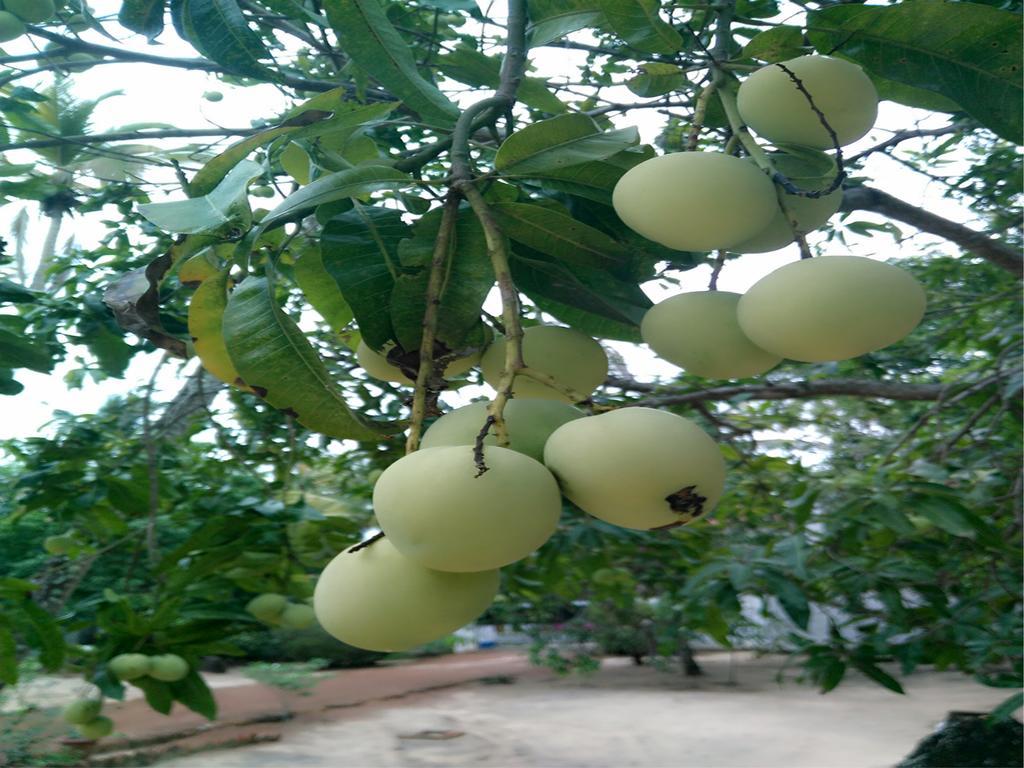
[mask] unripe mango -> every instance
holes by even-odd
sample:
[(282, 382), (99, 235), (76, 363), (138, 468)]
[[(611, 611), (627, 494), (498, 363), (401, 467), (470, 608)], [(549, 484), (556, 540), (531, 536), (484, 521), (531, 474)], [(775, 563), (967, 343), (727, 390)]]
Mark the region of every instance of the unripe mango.
[(692, 421), (665, 411), (639, 407), (627, 407), (565, 424), (550, 437), (545, 448), (545, 463), (557, 478), (563, 493), (585, 512), (604, 521), (627, 528), (645, 530), (685, 524), (710, 512), (718, 502), (724, 487), (725, 463), (715, 442)]
[(260, 621), (271, 623), (277, 622), (288, 605), (288, 600), (284, 595), (273, 593), (263, 593), (251, 599), (245, 606), (245, 610)]
[[(510, 442), (508, 448), (531, 457), (538, 461), (543, 461), (543, 448), (550, 434), (564, 423), (585, 416), (584, 412), (568, 404), (552, 400), (518, 399), (507, 401), (503, 411)], [(462, 445), (475, 445), (475, 441), (487, 418), (488, 402), (477, 402), (456, 409), (439, 418), (424, 434), (421, 444), (422, 448)], [(484, 442), (487, 445), (496, 445), (497, 439), (492, 428)]]
[(113, 731), (114, 724), (110, 718), (105, 716), (100, 716), (88, 722), (75, 726), (83, 738), (95, 740), (103, 738), (110, 735)]
[(282, 626), (292, 629), (305, 629), (313, 625), (316, 619), (314, 609), (309, 605), (298, 603), (293, 603), (286, 607), (280, 616), (280, 622)]
[(128, 653), (115, 656), (108, 663), (108, 668), (119, 680), (130, 681), (148, 675), (151, 668), (151, 661), (147, 655), (138, 653)]
[(745, 334), (758, 346), (789, 359), (807, 362), (843, 361), (888, 346), (907, 336), (922, 319), (926, 305), (926, 293), (914, 277), (902, 269), (882, 262), (856, 256), (824, 256), (790, 263), (762, 278), (739, 301), (737, 312), (738, 321)]
[(485, 474), (479, 474), (472, 446), (423, 448), (398, 460), (385, 471), (373, 489), (373, 506), (379, 524), (389, 540), (402, 554), (430, 569), (458, 572), (482, 571), (504, 566), (528, 555), (550, 538), (557, 525), (563, 503), (554, 477), (541, 463), (509, 449), (491, 446), (484, 449)]
[(670, 248), (687, 251), (705, 251), (729, 248), (753, 237), (768, 226), (776, 212), (777, 204), (774, 186), (766, 174), (748, 161), (718, 152), (683, 152), (651, 158), (630, 169), (620, 179), (613, 190), (613, 205), (621, 220), (640, 235)]
[(5, 11), (15, 15), (24, 22), (33, 24), (46, 22), (54, 16), (56, 12), (54, 0), (4, 0), (2, 5)]
[(711, 378), (743, 378), (758, 375), (770, 370), (783, 359), (758, 347), (744, 334), (738, 323), (736, 309), (741, 296), (735, 293), (720, 291), (687, 292), (670, 298), (652, 307), (644, 316), (641, 326), (641, 334), (644, 340), (659, 357), (678, 366), (695, 375)]
[[(782, 67), (773, 63), (756, 71), (741, 84), (737, 94), (737, 107), (744, 122), (759, 135), (777, 144), (794, 144), (821, 149), (833, 148), (833, 140), (805, 96)], [(806, 55), (781, 63), (797, 77), (835, 133), (840, 146), (852, 143), (867, 134), (874, 124), (877, 115), (878, 95), (871, 81), (859, 66), (845, 60), (827, 56)]]
[(11, 41), (21, 36), (26, 33), (27, 29), (23, 21), (13, 14), (9, 12), (0, 10), (0, 43)]
[[(568, 403), (584, 400), (606, 379), (608, 370), (607, 357), (599, 343), (592, 338), (571, 328), (552, 326), (533, 326), (525, 329), (522, 343), (523, 357), (526, 366), (551, 377), (557, 385), (572, 391), (566, 392), (522, 374), (516, 375), (512, 390), (515, 397), (557, 400)], [(506, 340), (500, 337), (492, 343), (481, 359), (481, 371), (486, 382), (493, 387), (498, 388), (505, 365)]]
[(168, 682), (176, 682), (187, 676), (190, 668), (186, 660), (175, 654), (165, 654), (150, 657), (150, 669), (149, 676), (157, 680)]
[(79, 699), (68, 704), (63, 711), (63, 719), (70, 724), (79, 725), (94, 720), (99, 714), (102, 708), (102, 701), (97, 699)]
[(326, 566), (317, 583), (314, 595), (314, 607), (317, 619), (324, 629), (339, 640), (353, 646), (377, 651), (402, 651), (442, 637), (471, 621), (485, 610), (497, 594), (500, 578), (498, 570), (470, 573), (441, 572), (426, 568), (405, 557), (386, 539), (381, 539), (354, 552), (350, 550), (341, 553)]

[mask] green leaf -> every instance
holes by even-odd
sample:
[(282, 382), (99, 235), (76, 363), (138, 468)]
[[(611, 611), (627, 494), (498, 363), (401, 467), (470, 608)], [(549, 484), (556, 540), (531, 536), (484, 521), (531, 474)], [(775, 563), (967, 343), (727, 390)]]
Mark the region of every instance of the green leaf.
[(578, 221), (559, 211), (528, 203), (500, 203), (492, 205), (492, 210), (502, 229), (509, 238), (574, 267), (595, 268), (613, 272), (627, 270), (630, 263), (630, 254), (624, 247), (602, 232)]
[(351, 198), (386, 189), (399, 189), (412, 183), (411, 177), (388, 166), (358, 166), (323, 176), (295, 192), (268, 214), (261, 222), (261, 227), (265, 230), (302, 218), (321, 205), (346, 198)]
[[(494, 276), (482, 227), (468, 207), (463, 207), (456, 220), (455, 234), (449, 250), (447, 269), (441, 291), (436, 339), (456, 351), (471, 346), (482, 346), (485, 341), (480, 332), (481, 307), (494, 283)], [(413, 238), (401, 242), (398, 250), (402, 265), (402, 273), (397, 280), (391, 298), (392, 323), (399, 343), (406, 350), (418, 349), (421, 341), (423, 317), (426, 307), (426, 291), (434, 245), (442, 219), (442, 209), (438, 208), (423, 216), (416, 225)]]
[(146, 700), (150, 707), (161, 714), (168, 715), (172, 709), (174, 698), (168, 683), (144, 676), (133, 680), (132, 683), (143, 691)]
[(854, 657), (850, 659), (854, 666), (866, 676), (888, 689), (896, 693), (903, 694), (905, 693), (900, 683), (879, 667), (867, 659)]
[(600, 0), (599, 4), (609, 27), (621, 38), (633, 48), (650, 53), (672, 54), (680, 50), (683, 45), (682, 37), (675, 29), (660, 17), (660, 0)]
[(341, 332), (353, 319), (353, 313), (334, 280), (324, 267), (320, 249), (312, 246), (303, 253), (294, 266), (294, 273), (297, 284), (313, 307), (335, 332)]
[(0, 622), (0, 683), (12, 686), (18, 682), (18, 669), (15, 638), (9, 628)]
[(38, 301), (42, 294), (32, 291), (6, 279), (0, 279), (0, 303), (32, 303)]
[(460, 109), (419, 73), (412, 51), (388, 18), (379, 0), (326, 0), (324, 7), (329, 21), (339, 38), (340, 45), (353, 61), (426, 121), (444, 127), (452, 126), (460, 113)]
[(246, 229), (251, 222), (251, 212), (248, 201), (247, 188), (250, 181), (264, 172), (262, 166), (255, 162), (246, 160), (238, 163), (216, 186), (209, 194), (181, 201), (142, 204), (137, 207), (141, 214), (158, 227), (166, 231), (189, 234), (204, 232), (216, 233), (234, 229)]
[(626, 171), (655, 155), (654, 149), (646, 144), (611, 156), (603, 160), (589, 162), (564, 168), (542, 170), (534, 172), (531, 176), (541, 180), (545, 187), (594, 201), (610, 208), (612, 204), (612, 194), (616, 184)]
[(126, 28), (136, 33), (144, 35), (151, 41), (160, 35), (164, 28), (164, 22), (165, 0), (123, 0), (118, 16), (119, 23)]
[(887, 503), (883, 501), (875, 501), (869, 503), (862, 512), (878, 520), (881, 524), (900, 535), (911, 535), (915, 533), (916, 529), (904, 513), (899, 509), (895, 503)]
[(331, 219), (325, 227), (321, 239), (322, 263), (337, 285), (354, 314), (363, 338), (372, 349), (382, 349), (395, 339), (395, 333), (392, 325), (390, 299), (398, 269), (398, 243), (409, 235), (409, 227), (403, 222), (400, 211), (378, 207), (360, 207)]
[(232, 360), (242, 379), (273, 407), (292, 411), (300, 423), (310, 429), (338, 439), (377, 440), (383, 435), (398, 430), (397, 426), (376, 423), (351, 410), (317, 354), (294, 322), (275, 304), (271, 285), (267, 279), (249, 277), (230, 296), (223, 320), (223, 330), (226, 344)]
[(603, 160), (639, 142), (638, 131), (633, 127), (602, 133), (594, 120), (586, 115), (577, 113), (560, 116), (532, 124), (508, 137), (501, 145), (495, 157), (495, 168), (504, 174), (528, 175), (542, 171), (555, 170), (596, 160)]
[(277, 74), (260, 63), (259, 59), (270, 59), (270, 54), (260, 37), (249, 28), (247, 20), (239, 8), (237, 0), (181, 0), (178, 10), (179, 32), (204, 56), (236, 74), (272, 81), (277, 79)]
[(877, 90), (880, 100), (886, 100), (912, 107), (938, 112), (952, 113), (963, 110), (960, 106), (947, 97), (937, 93), (879, 77), (873, 75), (871, 79)]
[(209, 720), (215, 720), (217, 715), (217, 704), (209, 688), (201, 676), (195, 669), (191, 669), (188, 675), (180, 681), (173, 682), (169, 684), (170, 691), (174, 698), (191, 710), (205, 717)]
[(1024, 693), (1017, 692), (1006, 699), (995, 708), (988, 716), (988, 720), (995, 722), (1010, 719), (1014, 713), (1024, 705)]
[(640, 65), (638, 74), (625, 83), (630, 91), (641, 97), (654, 97), (680, 90), (687, 86), (685, 74), (677, 65), (655, 62), (649, 62)]
[[(480, 88), (497, 88), (500, 83), (501, 58), (496, 56), (488, 56), (477, 50), (466, 45), (459, 45), (453, 51), (437, 57), (437, 66), (447, 76), (462, 83)], [(567, 106), (555, 94), (550, 91), (545, 80), (528, 76), (523, 78), (517, 92), (518, 100), (530, 107), (544, 112), (555, 113), (566, 112)]]
[(652, 303), (636, 284), (620, 280), (606, 271), (594, 269), (572, 270), (531, 251), (518, 247), (511, 260), (511, 268), (516, 285), (541, 309), (575, 328), (592, 336), (635, 342), (640, 342), (639, 324)]
[(834, 657), (830, 657), (825, 668), (821, 671), (819, 679), (822, 693), (826, 693), (834, 689), (844, 678), (847, 667), (846, 663), (840, 659)]
[(597, 25), (603, 18), (600, 0), (532, 0), (528, 3), (529, 21), (527, 29), (530, 47), (538, 47), (559, 39), (572, 32)]
[(810, 607), (806, 596), (801, 588), (794, 582), (776, 572), (767, 572), (764, 576), (772, 594), (776, 597), (788, 616), (800, 627), (805, 630), (808, 628), (810, 617)]
[(10, 317), (0, 318), (0, 368), (25, 368), (44, 373), (49, 372), (53, 367), (54, 363), (51, 352), (46, 346), (40, 344), (30, 335), (25, 335), (15, 327), (18, 318)]
[(26, 599), (19, 604), (32, 628), (39, 650), (39, 660), (46, 671), (57, 671), (61, 669), (65, 656), (65, 645), (63, 636), (57, 623), (52, 616), (30, 599)]
[(12, 577), (0, 577), (0, 593), (5, 593), (12, 596), (16, 596), (20, 597), (32, 592), (39, 587), (38, 585), (30, 581), (25, 580)]
[(938, 527), (956, 536), (966, 538), (975, 538), (977, 533), (976, 526), (973, 521), (974, 515), (959, 502), (951, 498), (932, 495), (915, 495), (907, 500), (906, 505), (908, 510), (929, 520)]
[(816, 49), (823, 52), (834, 52), (857, 62), (874, 75), (940, 94), (960, 105), (974, 118), (1003, 138), (1019, 144), (1024, 140), (1024, 120), (1020, 106), (1024, 93), (1021, 77), (1022, 45), (1022, 18), (1020, 14), (974, 3), (939, 0), (908, 0), (892, 6), (841, 5), (808, 13), (808, 34)]
[(771, 63), (783, 61), (801, 56), (807, 52), (803, 42), (803, 32), (801, 28), (792, 26), (780, 25), (759, 33), (750, 40), (743, 49), (742, 56), (752, 58)]

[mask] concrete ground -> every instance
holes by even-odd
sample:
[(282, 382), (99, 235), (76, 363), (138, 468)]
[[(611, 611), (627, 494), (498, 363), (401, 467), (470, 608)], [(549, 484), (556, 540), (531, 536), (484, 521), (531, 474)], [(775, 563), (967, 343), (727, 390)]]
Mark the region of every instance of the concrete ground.
[[(956, 673), (921, 672), (903, 680), (908, 695), (898, 696), (857, 675), (851, 674), (836, 690), (826, 695), (791, 681), (781, 685), (775, 680), (781, 659), (734, 655), (735, 684), (729, 684), (729, 656), (721, 653), (699, 659), (708, 674), (695, 680), (630, 665), (627, 660), (607, 659), (601, 671), (589, 678), (559, 678), (522, 666), (501, 652), (449, 659), (477, 664), (477, 672), (512, 675), (512, 684), (474, 682), (432, 693), (410, 693), (400, 699), (313, 711), (281, 724), (269, 743), (229, 750), (209, 751), (162, 761), (161, 768), (365, 768), (400, 766), (584, 767), (705, 768), (861, 768), (893, 766), (951, 710), (987, 711), (1012, 692), (985, 688)], [(361, 674), (383, 678), (395, 670), (361, 670), (338, 673), (339, 677)]]

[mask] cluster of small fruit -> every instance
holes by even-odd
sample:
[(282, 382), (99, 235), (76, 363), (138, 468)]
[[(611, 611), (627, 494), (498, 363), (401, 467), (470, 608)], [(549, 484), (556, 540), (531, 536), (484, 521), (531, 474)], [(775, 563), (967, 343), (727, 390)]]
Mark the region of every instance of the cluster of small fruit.
[(275, 593), (263, 593), (252, 599), (245, 605), (245, 610), (261, 622), (272, 626), (293, 629), (305, 629), (315, 624), (315, 615), (312, 607), (306, 604), (290, 602), (286, 596)]
[[(636, 407), (590, 416), (571, 404), (587, 398), (607, 377), (607, 356), (595, 340), (573, 329), (537, 325), (524, 331), (523, 355), (527, 369), (543, 374), (538, 379), (519, 373), (511, 384), (513, 397), (503, 411), (510, 445), (501, 448), (490, 434), (477, 451), (476, 439), (486, 421), (486, 403), (472, 403), (440, 417), (425, 433), (420, 450), (399, 459), (379, 476), (372, 495), (376, 518), (385, 536), (346, 550), (333, 559), (319, 577), (314, 596), (315, 615), (324, 629), (345, 643), (374, 650), (401, 651), (445, 635), (481, 614), (497, 594), (500, 568), (531, 554), (555, 532), (563, 506), (563, 495), (589, 515), (633, 530), (679, 526), (711, 510), (723, 491), (725, 466), (715, 442), (693, 422), (668, 412)], [(494, 387), (502, 376), (505, 339), (497, 339), (480, 360), (484, 379)]]
[(0, 0), (0, 43), (12, 40), (26, 33), (26, 24), (43, 23), (51, 19), (57, 13), (53, 0)]
[[(139, 653), (124, 653), (111, 658), (107, 669), (121, 681), (131, 681), (146, 677), (165, 682), (176, 682), (182, 680), (189, 674), (190, 668), (188, 662), (180, 656), (173, 654), (148, 655)], [(109, 735), (113, 730), (113, 720), (100, 714), (103, 703), (101, 698), (86, 698), (76, 700), (65, 707), (63, 715), (65, 721), (74, 725), (84, 739), (100, 739)]]
[[(841, 204), (842, 190), (827, 191), (838, 170), (834, 160), (820, 150), (845, 145), (865, 136), (875, 122), (878, 98), (872, 82), (856, 64), (826, 56), (805, 56), (762, 68), (743, 81), (734, 96), (723, 92), (723, 105), (734, 103), (745, 125), (786, 151), (770, 154), (771, 165), (797, 187), (820, 196), (808, 197), (788, 192), (752, 161), (717, 152), (684, 152), (652, 158), (625, 173), (614, 190), (614, 206), (624, 222), (641, 235), (672, 248), (684, 250), (726, 250), (741, 253), (772, 251), (826, 222)], [(643, 339), (662, 357), (696, 375), (717, 378), (742, 378), (765, 373), (785, 358), (805, 362), (841, 361), (880, 349), (906, 337), (922, 319), (926, 303), (925, 291), (911, 275), (894, 266), (858, 256), (828, 256), (787, 264), (759, 281), (744, 295), (720, 291), (690, 292), (663, 301), (647, 313), (641, 328)]]

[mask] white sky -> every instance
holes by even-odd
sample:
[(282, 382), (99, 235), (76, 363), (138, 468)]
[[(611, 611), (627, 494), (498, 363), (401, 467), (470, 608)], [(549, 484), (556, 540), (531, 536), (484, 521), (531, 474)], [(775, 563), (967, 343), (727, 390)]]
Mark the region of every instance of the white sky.
[[(106, 132), (130, 124), (156, 122), (179, 128), (248, 127), (251, 120), (279, 115), (289, 104), (272, 85), (238, 88), (223, 85), (211, 74), (136, 63), (100, 65), (74, 76), (74, 92), (79, 99), (94, 98), (117, 89), (125, 93), (102, 102), (94, 114), (94, 132)], [(123, 379), (87, 383), (79, 389), (67, 390), (61, 377), (75, 365), (63, 364), (49, 375), (20, 370), (14, 374), (26, 389), (16, 397), (0, 397), (0, 439), (38, 434), (55, 409), (79, 413), (94, 412), (111, 395), (147, 382), (158, 357), (155, 353), (135, 356)], [(942, 216), (967, 224), (975, 219), (967, 209), (942, 197), (935, 183), (882, 156), (874, 156), (865, 169), (873, 184)], [(719, 289), (741, 292), (769, 272), (798, 257), (795, 245), (777, 253), (749, 255), (728, 263), (719, 280)], [(923, 127), (943, 126), (944, 118), (882, 102), (876, 127), (865, 139), (847, 148), (849, 156), (923, 120)], [(938, 241), (920, 235), (897, 245), (888, 235), (866, 239), (847, 232), (853, 253), (882, 259), (897, 258)], [(675, 376), (677, 368), (656, 358), (646, 347), (614, 342), (610, 345), (624, 355), (635, 378), (646, 381)], [(132, 48), (156, 55), (193, 58), (198, 54), (168, 28), (155, 46), (147, 45), (143, 38), (131, 36), (114, 22), (105, 27)], [(535, 74), (556, 79), (566, 77), (568, 63), (586, 57), (580, 51), (541, 49), (530, 52)], [(71, 237), (87, 248), (105, 231), (98, 219), (117, 215), (113, 208), (105, 214), (77, 216), (62, 229), (61, 244)], [(652, 110), (636, 110), (627, 117), (615, 116), (619, 125), (637, 124), (644, 142), (652, 142), (663, 119)], [(35, 206), (30, 204), (31, 222), (27, 246), (30, 275), (48, 225)], [(711, 268), (701, 267), (681, 275), (683, 290), (705, 290)], [(171, 395), (180, 385), (183, 370), (177, 364), (164, 367), (157, 386)], [(0, 236), (8, 236), (12, 223), (22, 204), (0, 205)], [(655, 302), (681, 290), (668, 284), (649, 283), (643, 288)], [(98, 16), (116, 14), (120, 0), (93, 0), (91, 6)], [(34, 50), (26, 37), (3, 46), (8, 54), (30, 53)], [(38, 158), (27, 151), (7, 153), (10, 162), (32, 162)], [(42, 87), (49, 81), (43, 76), (19, 80), (19, 84)], [(224, 100), (216, 103), (201, 98), (204, 91), (222, 91)], [(609, 91), (606, 96), (627, 102), (637, 98), (623, 87), (618, 97)], [(878, 217), (858, 211), (850, 220), (885, 221)], [(486, 388), (467, 387), (462, 394), (474, 396), (490, 391)], [(101, 44), (110, 42), (90, 31), (83, 38)], [(169, 200), (184, 197), (171, 186)], [(180, 146), (189, 140), (175, 140), (162, 146)], [(256, 198), (255, 204), (266, 207), (271, 201)], [(194, 361), (185, 368), (193, 371)]]

